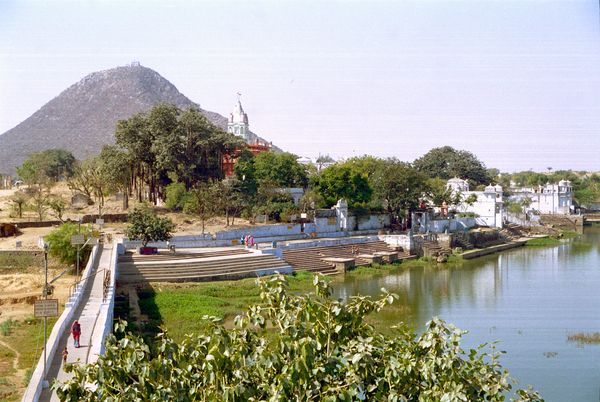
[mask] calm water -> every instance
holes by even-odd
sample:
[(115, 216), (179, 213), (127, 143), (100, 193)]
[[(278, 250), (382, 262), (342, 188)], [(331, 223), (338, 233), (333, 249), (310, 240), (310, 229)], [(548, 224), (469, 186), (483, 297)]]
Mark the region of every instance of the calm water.
[(346, 278), (343, 283), (334, 285), (336, 296), (342, 298), (353, 294), (380, 295), (379, 288), (384, 287), (400, 296), (399, 302), (407, 307), (406, 312), (389, 314), (390, 322), (404, 321), (420, 331), (432, 316), (437, 316), (469, 332), (463, 339), (463, 350), (484, 342), (499, 341), (499, 349), (508, 352), (501, 359), (502, 363), (519, 382), (518, 387), (525, 387), (530, 383), (548, 401), (600, 401), (600, 345), (579, 345), (567, 340), (567, 335), (579, 332), (600, 332), (600, 227), (586, 228), (584, 235), (555, 247), (537, 248), (522, 248), (465, 262), (462, 266), (448, 269), (415, 268), (380, 277), (367, 279)]

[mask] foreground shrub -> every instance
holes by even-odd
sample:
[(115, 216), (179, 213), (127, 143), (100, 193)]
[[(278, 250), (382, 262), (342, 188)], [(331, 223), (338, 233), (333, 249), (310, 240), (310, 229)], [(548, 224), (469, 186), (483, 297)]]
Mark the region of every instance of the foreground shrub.
[[(157, 335), (156, 344), (151, 346), (130, 333), (123, 334), (126, 323), (121, 322), (116, 325), (116, 335), (110, 335), (106, 342), (106, 352), (96, 363), (82, 367), (71, 366), (74, 377), (64, 384), (53, 384), (61, 400), (119, 401), (123, 400), (164, 401), (170, 400), (185, 401), (351, 401), (355, 400), (388, 401), (502, 401), (512, 386), (507, 372), (498, 362), (499, 353), (490, 345), (482, 345), (466, 354), (460, 347), (462, 331), (437, 319), (430, 321), (422, 335), (417, 335), (403, 326), (395, 327), (395, 336), (388, 337), (376, 332), (364, 319), (368, 314), (381, 310), (398, 296), (384, 292), (382, 298), (376, 301), (366, 297), (353, 297), (345, 303), (331, 300), (329, 285), (318, 277), (314, 280), (315, 294), (300, 296), (290, 294), (284, 276), (278, 275), (260, 282), (262, 303), (250, 307), (245, 314), (236, 317), (234, 329), (225, 329), (216, 318), (204, 317), (210, 324), (206, 333), (188, 336), (180, 343), (176, 343), (165, 333)], [(521, 401), (541, 401), (536, 392), (518, 390), (516, 396)]]

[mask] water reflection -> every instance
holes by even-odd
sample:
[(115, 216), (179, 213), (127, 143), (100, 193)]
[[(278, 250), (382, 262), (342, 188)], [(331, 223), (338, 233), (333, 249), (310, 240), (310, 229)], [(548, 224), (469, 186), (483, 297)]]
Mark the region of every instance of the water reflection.
[(465, 342), (475, 344), (498, 339), (508, 354), (503, 360), (513, 375), (517, 375), (524, 384), (533, 384), (550, 401), (576, 400), (583, 401), (599, 399), (598, 390), (600, 383), (600, 348), (596, 346), (579, 347), (565, 341), (568, 333), (600, 331), (600, 228), (592, 227), (580, 238), (563, 241), (559, 246), (538, 248), (523, 248), (464, 262), (460, 267), (446, 268), (417, 268), (402, 270), (374, 278), (346, 278), (343, 282), (334, 284), (334, 296), (344, 299), (356, 294), (378, 296), (382, 287), (399, 295), (401, 307), (384, 316), (392, 324), (402, 320), (415, 328), (421, 328), (433, 316), (438, 316), (471, 332)]

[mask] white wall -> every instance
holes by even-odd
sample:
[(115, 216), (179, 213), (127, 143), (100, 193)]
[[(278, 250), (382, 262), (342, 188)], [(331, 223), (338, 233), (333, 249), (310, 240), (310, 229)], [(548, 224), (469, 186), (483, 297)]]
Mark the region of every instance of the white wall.
[[(83, 294), (88, 282), (92, 276), (93, 267), (97, 258), (100, 245), (95, 245), (93, 248), (87, 264), (82, 274), (82, 279), (77, 290), (66, 303), (65, 308), (52, 329), (46, 344), (46, 361), (47, 369), (49, 369), (57, 350), (60, 339), (72, 322), (74, 313), (81, 302)], [(33, 373), (22, 400), (24, 402), (29, 402), (38, 400), (42, 390), (44, 359), (42, 354)]]

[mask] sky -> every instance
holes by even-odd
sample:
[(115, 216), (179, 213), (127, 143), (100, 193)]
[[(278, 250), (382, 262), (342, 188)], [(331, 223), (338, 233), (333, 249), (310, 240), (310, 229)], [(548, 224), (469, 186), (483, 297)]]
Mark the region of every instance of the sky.
[(560, 169), (600, 171), (600, 13), (598, 0), (406, 1), (128, 1), (52, 1), (0, 0), (0, 134), (17, 125), (69, 86), (90, 73), (136, 62), (155, 70), (203, 108), (229, 116), (239, 93), (252, 130), (288, 152), (313, 158), (326, 153), (337, 159), (366, 154), (412, 161), (434, 147), (448, 145), (473, 152), (486, 166), (506, 171)]

